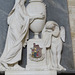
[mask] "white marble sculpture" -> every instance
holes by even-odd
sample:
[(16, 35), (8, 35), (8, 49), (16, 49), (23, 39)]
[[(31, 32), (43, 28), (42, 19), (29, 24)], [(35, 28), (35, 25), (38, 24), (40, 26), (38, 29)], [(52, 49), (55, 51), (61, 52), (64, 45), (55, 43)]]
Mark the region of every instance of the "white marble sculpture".
[(59, 26), (56, 22), (52, 21), (48, 21), (45, 26), (42, 32), (42, 38), (44, 42), (45, 47), (46, 45), (47, 53), (47, 61), (48, 69), (52, 69), (60, 71), (61, 70), (67, 70), (60, 65), (61, 58), (61, 54), (63, 42), (65, 42), (65, 29), (62, 25), (59, 29)]
[(18, 65), (18, 61), (22, 60), (21, 59), (22, 47), (24, 46), (25, 48), (26, 42), (28, 38), (29, 24), (36, 19), (40, 19), (44, 18), (44, 16), (41, 12), (36, 14), (33, 16), (29, 16), (26, 11), (24, 4), (26, 0), (15, 0), (15, 4), (13, 8), (9, 14), (7, 21), (8, 25), (9, 25), (7, 37), (5, 46), (4, 51), (0, 59), (0, 70), (4, 70), (2, 71), (11, 69), (16, 70), (24, 70), (24, 68), (23, 68)]
[(34, 72), (34, 70), (38, 71), (43, 70), (46, 68), (46, 57), (45, 59), (46, 55), (45, 57), (46, 53), (46, 50), (43, 44), (43, 42), (41, 38), (39, 38), (38, 34), (41, 32), (44, 27), (46, 19), (46, 6), (43, 2), (42, 0), (30, 0), (30, 2), (27, 6), (26, 8), (28, 15), (33, 16), (38, 13), (43, 13), (44, 17), (45, 18), (39, 19), (37, 19), (30, 24), (30, 28), (33, 32), (34, 33), (34, 37), (33, 38), (28, 40), (27, 45), (27, 61), (26, 70), (33, 70)]
[(28, 0), (31, 2), (27, 5), (26, 9), (29, 16), (35, 16), (35, 14), (42, 13), (43, 13), (44, 17), (45, 18), (40, 19), (36, 19), (35, 21), (30, 24), (30, 28), (34, 33), (34, 38), (37, 39), (39, 38), (38, 35), (42, 30), (45, 24), (46, 18), (46, 6), (43, 2), (43, 0)]
[[(63, 70), (67, 70), (62, 66), (60, 65), (61, 59), (61, 53), (63, 45), (63, 42), (65, 42), (65, 28), (63, 26), (59, 27), (59, 26), (56, 22), (52, 21), (48, 21), (45, 26), (46, 18), (46, 6), (43, 2), (42, 0), (29, 0), (30, 3), (28, 4), (26, 8), (25, 7), (24, 2), (25, 4), (26, 0), (15, 0), (15, 4), (13, 8), (9, 14), (7, 20), (8, 26), (9, 24), (8, 30), (7, 37), (3, 54), (2, 55), (0, 58), (0, 71), (5, 71), (6, 71), (6, 74), (7, 75), (16, 75), (16, 74), (20, 75), (24, 74), (25, 75), (44, 75), (42, 74), (49, 75), (57, 75), (57, 71)], [(18, 63), (21, 59), (22, 47), (25, 47), (27, 44), (27, 63), (26, 68), (22, 68), (22, 67), (18, 65)], [(29, 28), (33, 31), (34, 35), (34, 38), (30, 39), (29, 38)], [(42, 30), (41, 38), (39, 38), (38, 34), (41, 32)], [(11, 70), (15, 70), (13, 71), (15, 72), (11, 71), (9, 74), (10, 69)], [(5, 70), (9, 70), (9, 71), (8, 71)], [(18, 70), (20, 71), (15, 71)]]

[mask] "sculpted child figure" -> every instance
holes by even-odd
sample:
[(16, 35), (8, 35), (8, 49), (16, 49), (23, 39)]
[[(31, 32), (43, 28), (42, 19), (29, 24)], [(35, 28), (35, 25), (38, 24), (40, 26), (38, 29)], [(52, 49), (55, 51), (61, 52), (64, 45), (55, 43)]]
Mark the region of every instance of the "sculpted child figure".
[[(45, 43), (45, 45), (47, 49), (47, 61), (48, 67), (49, 69), (62, 70), (67, 70), (60, 65), (61, 58), (61, 54), (63, 42), (65, 42), (65, 30), (63, 26), (60, 27), (60, 30), (58, 24), (56, 22), (52, 21), (48, 21), (45, 26), (42, 32), (42, 37)], [(46, 37), (45, 38), (45, 36), (46, 36)]]
[(6, 70), (11, 69), (17, 70), (15, 69), (20, 70), (18, 69), (25, 70), (18, 65), (18, 61), (22, 60), (21, 59), (22, 47), (26, 45), (26, 40), (27, 42), (28, 37), (29, 23), (33, 22), (35, 19), (40, 19), (44, 18), (44, 14), (43, 16), (42, 13), (39, 13), (34, 16), (29, 16), (26, 11), (24, 4), (26, 1), (27, 0), (15, 0), (15, 4), (13, 8), (9, 14), (7, 21), (8, 25), (9, 25), (7, 37), (5, 46), (4, 51), (0, 59), (0, 70), (4, 70), (2, 71)]

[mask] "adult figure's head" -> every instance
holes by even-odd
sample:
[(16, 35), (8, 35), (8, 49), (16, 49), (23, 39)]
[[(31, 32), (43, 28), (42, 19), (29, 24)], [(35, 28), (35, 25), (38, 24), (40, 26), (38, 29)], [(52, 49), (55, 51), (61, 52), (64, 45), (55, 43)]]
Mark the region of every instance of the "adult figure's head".
[(21, 3), (25, 3), (27, 1), (25, 0), (15, 0), (15, 5)]
[(9, 14), (8, 16), (11, 16), (13, 12), (14, 12), (16, 7), (18, 6), (16, 5), (25, 5), (23, 4), (27, 1), (25, 0), (15, 0), (15, 3), (13, 8)]
[(17, 4), (22, 0), (15, 0), (15, 4)]
[(18, 4), (23, 5), (25, 5), (23, 4), (27, 1), (25, 0), (15, 0), (15, 2), (14, 9)]

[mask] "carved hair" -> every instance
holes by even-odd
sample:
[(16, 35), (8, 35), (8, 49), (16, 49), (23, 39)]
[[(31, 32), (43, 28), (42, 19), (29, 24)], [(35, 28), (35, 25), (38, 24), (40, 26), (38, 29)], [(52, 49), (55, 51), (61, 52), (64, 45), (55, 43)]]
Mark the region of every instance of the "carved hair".
[(46, 23), (46, 27), (47, 29), (52, 28), (55, 26), (59, 26), (58, 25), (56, 22), (52, 21), (49, 21)]

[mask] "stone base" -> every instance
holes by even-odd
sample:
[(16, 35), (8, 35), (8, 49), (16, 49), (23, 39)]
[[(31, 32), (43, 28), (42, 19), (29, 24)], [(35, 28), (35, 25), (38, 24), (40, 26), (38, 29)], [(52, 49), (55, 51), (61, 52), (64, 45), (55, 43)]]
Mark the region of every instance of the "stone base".
[[(27, 61), (26, 70), (28, 70), (33, 71), (31, 70), (35, 71), (34, 70), (38, 71), (43, 70), (47, 68), (46, 57), (46, 49), (42, 40), (43, 39), (30, 39), (27, 43)], [(41, 49), (42, 47), (41, 55), (42, 53), (41, 57), (37, 58), (32, 57), (32, 50), (34, 47), (34, 42), (36, 46), (37, 44)], [(36, 48), (36, 47), (35, 46), (35, 48)]]
[(6, 70), (5, 75), (57, 75), (57, 71), (7, 71)]

